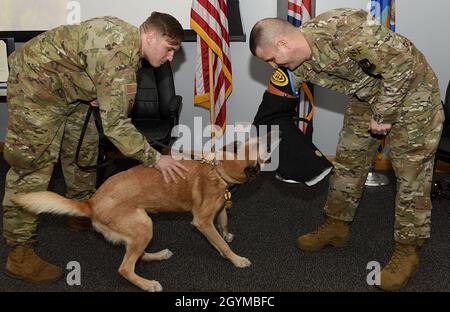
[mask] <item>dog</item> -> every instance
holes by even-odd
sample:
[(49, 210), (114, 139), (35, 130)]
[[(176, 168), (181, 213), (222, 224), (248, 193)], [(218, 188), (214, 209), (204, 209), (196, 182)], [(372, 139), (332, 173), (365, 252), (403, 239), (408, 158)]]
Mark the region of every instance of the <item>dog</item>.
[[(143, 278), (135, 273), (135, 264), (139, 258), (144, 261), (158, 261), (169, 259), (173, 253), (168, 249), (153, 253), (144, 252), (153, 237), (153, 228), (152, 221), (147, 212), (184, 212), (191, 211), (193, 218), (192, 223), (224, 257), (240, 268), (248, 267), (251, 263), (248, 259), (234, 253), (225, 240), (231, 242), (233, 236), (228, 230), (228, 219), (224, 206), (226, 193), (230, 186), (244, 183), (255, 178), (261, 166), (268, 162), (271, 152), (259, 152), (257, 159), (249, 160), (250, 150), (265, 140), (272, 138), (271, 146), (277, 146), (278, 142), (270, 132), (266, 137), (248, 139), (243, 146), (246, 155), (243, 160), (236, 159), (236, 155), (225, 150), (221, 151), (223, 160), (179, 160), (189, 170), (185, 174), (186, 178), (176, 183), (165, 183), (162, 173), (155, 168), (139, 165), (114, 175), (107, 179), (89, 200), (82, 202), (68, 199), (49, 191), (15, 195), (11, 200), (29, 211), (37, 214), (44, 213), (89, 217), (95, 229), (104, 235), (106, 239), (114, 243), (125, 243), (126, 252), (118, 271), (120, 275), (135, 285), (146, 291), (162, 291), (162, 285), (157, 281)], [(221, 235), (213, 225), (216, 215)]]

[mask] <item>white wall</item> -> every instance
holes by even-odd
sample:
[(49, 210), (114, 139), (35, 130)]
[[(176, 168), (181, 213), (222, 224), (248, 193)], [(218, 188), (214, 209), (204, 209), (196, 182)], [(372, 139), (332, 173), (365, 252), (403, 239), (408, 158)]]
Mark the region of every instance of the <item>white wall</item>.
[(19, 31), (42, 30), (51, 29), (65, 23), (77, 23), (94, 17), (107, 15), (116, 16), (138, 27), (149, 15), (153, 11), (158, 11), (167, 13), (176, 17), (185, 29), (189, 29), (190, 9), (193, 0), (169, 0), (161, 1), (149, 0), (145, 1), (141, 0), (97, 0), (95, 1), (89, 0), (0, 0), (0, 31)]
[(450, 11), (450, 1), (436, 0), (428, 0), (425, 6), (423, 1), (419, 0), (397, 0), (397, 31), (411, 40), (416, 46), (426, 57), (438, 77), (441, 90), (441, 97), (444, 98), (447, 86), (450, 79), (450, 33), (449, 18), (448, 14)]

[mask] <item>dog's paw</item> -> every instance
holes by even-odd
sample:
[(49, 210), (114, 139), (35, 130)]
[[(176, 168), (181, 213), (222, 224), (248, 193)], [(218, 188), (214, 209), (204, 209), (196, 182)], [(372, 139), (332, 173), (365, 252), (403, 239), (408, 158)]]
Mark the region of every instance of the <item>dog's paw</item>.
[(244, 257), (240, 257), (238, 256), (233, 262), (233, 263), (236, 267), (241, 268), (249, 267), (251, 264), (250, 260)]
[(143, 283), (142, 288), (144, 290), (150, 292), (161, 292), (163, 288), (162, 287), (160, 283), (156, 281), (152, 280), (147, 280)]
[(140, 258), (144, 261), (160, 261), (169, 259), (173, 254), (169, 249), (165, 249), (158, 252), (152, 253), (144, 253), (144, 255)]
[(173, 255), (173, 254), (169, 249), (165, 249), (161, 251), (160, 250), (161, 256), (161, 260), (166, 260), (172, 257)]
[(229, 243), (231, 243), (232, 242), (234, 238), (234, 234), (230, 233), (223, 233), (222, 235), (225, 241)]

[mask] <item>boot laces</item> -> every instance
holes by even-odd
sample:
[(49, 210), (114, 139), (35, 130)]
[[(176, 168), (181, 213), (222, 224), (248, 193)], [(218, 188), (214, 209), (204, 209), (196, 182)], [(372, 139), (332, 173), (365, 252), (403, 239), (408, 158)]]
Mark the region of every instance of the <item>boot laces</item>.
[(33, 246), (25, 245), (22, 250), (23, 254), (21, 255), (24, 257), (32, 257), (36, 259), (36, 260), (42, 264), (43, 263), (45, 264), (46, 262), (36, 253), (32, 247)]
[(400, 265), (403, 261), (403, 259), (407, 257), (410, 253), (408, 249), (408, 248), (401, 246), (403, 245), (398, 245), (396, 248), (392, 257), (388, 264), (387, 263), (386, 269), (393, 273), (397, 271), (399, 269)]
[(332, 225), (336, 222), (335, 220), (331, 218), (327, 218), (325, 222), (318, 227), (319, 228), (314, 231), (315, 234), (319, 234), (319, 233), (323, 232), (325, 233), (329, 231), (331, 225)]

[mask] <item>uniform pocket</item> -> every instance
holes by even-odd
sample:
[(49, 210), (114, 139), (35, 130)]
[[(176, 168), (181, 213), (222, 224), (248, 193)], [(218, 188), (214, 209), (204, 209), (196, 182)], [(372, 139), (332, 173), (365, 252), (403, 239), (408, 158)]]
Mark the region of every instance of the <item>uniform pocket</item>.
[(443, 128), (444, 114), (442, 106), (434, 113), (427, 112), (426, 114), (415, 114), (415, 120), (412, 120), (406, 124), (408, 142), (410, 150), (409, 157), (413, 155), (421, 155), (425, 160), (433, 156), (439, 144)]
[[(5, 141), (4, 157), (11, 166), (27, 169), (37, 168), (38, 164), (50, 157), (49, 147), (54, 144), (59, 145), (58, 133), (60, 133), (64, 124), (64, 114), (58, 115), (58, 107), (46, 107), (46, 109), (42, 109), (42, 105), (28, 100), (22, 96), (13, 99), (9, 105), (9, 116), (7, 133)], [(51, 155), (59, 153), (57, 145)]]
[(19, 138), (13, 135), (8, 134), (6, 138), (5, 143), (3, 155), (8, 164), (12, 167), (18, 168), (26, 170), (30, 170), (37, 167), (37, 164), (44, 154), (48, 148), (48, 144), (42, 144)]
[(125, 116), (129, 116), (129, 114), (131, 111), (134, 104), (137, 91), (137, 83), (131, 83), (123, 86), (124, 90), (123, 91), (124, 97), (124, 101), (123, 105), (124, 109), (123, 113)]

